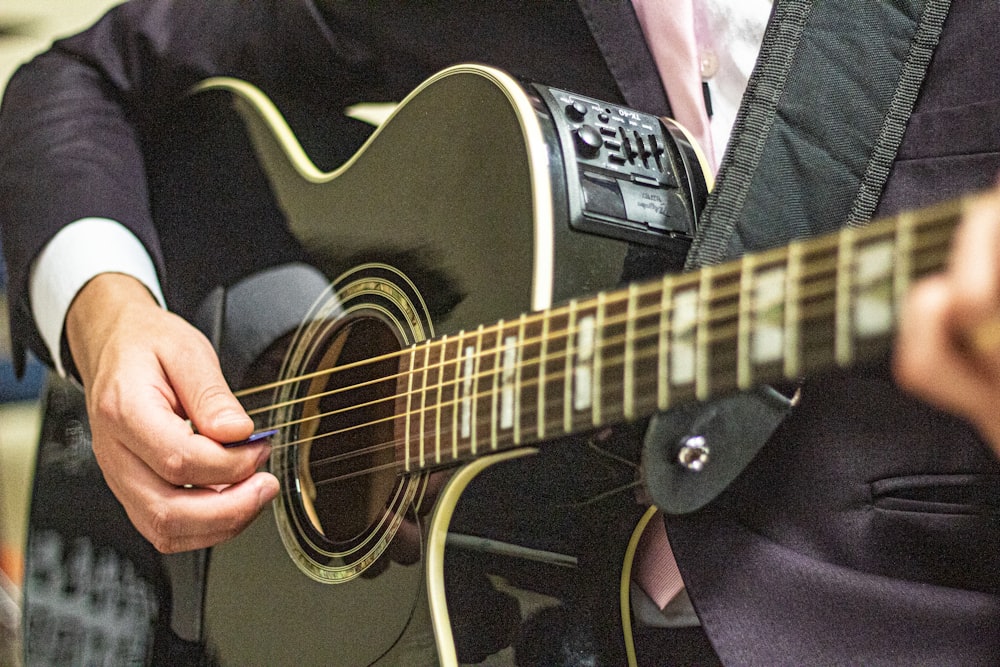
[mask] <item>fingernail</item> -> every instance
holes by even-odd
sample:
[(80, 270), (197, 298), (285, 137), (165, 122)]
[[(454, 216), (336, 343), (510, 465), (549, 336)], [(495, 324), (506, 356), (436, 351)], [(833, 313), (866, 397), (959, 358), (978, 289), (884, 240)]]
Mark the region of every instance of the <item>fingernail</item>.
[(214, 422), (216, 426), (220, 427), (238, 423), (242, 424), (249, 420), (249, 417), (243, 412), (233, 409), (226, 409), (216, 414)]
[(258, 504), (262, 509), (268, 502), (272, 501), (280, 490), (267, 479), (263, 479), (258, 485)]

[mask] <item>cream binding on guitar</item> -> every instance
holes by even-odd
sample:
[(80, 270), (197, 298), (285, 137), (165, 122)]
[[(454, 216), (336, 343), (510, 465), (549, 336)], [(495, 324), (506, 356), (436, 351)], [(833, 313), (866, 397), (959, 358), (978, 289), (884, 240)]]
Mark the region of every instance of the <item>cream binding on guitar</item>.
[[(650, 308), (658, 322), (662, 296), (638, 288), (590, 303), (572, 298), (618, 284), (629, 240), (684, 255), (705, 190), (696, 155), (679, 126), (554, 89), (526, 87), (498, 69), (461, 65), (438, 74), (409, 96), (352, 159), (331, 174), (316, 169), (271, 101), (248, 83), (227, 79), (206, 80), (199, 91), (227, 91), (243, 117), (289, 226), (302, 243), (330, 261), (322, 269), (336, 279), (297, 333), (278, 382), (240, 394), (268, 393), (273, 403), (254, 410), (264, 428), (278, 429), (270, 466), (284, 486), (271, 516), (260, 519), (241, 537), (212, 551), (206, 594), (205, 635), (225, 662), (271, 661), (267, 651), (299, 646), (298, 661), (347, 664), (457, 664), (444, 580), (444, 546), (469, 539), (449, 530), (450, 519), (470, 481), (491, 464), (533, 453), (526, 445), (648, 414), (657, 404), (647, 344)], [(266, 611), (241, 606), (240, 617), (229, 617), (239, 576), (265, 570), (276, 591)], [(413, 521), (432, 507), (421, 566), (384, 565), (395, 546), (413, 539)], [(429, 497), (429, 472), (458, 465), (436, 497)], [(270, 618), (297, 618), (308, 608), (308, 618), (284, 628), (276, 642)], [(488, 547), (545, 559), (538, 549), (492, 542)], [(418, 630), (420, 614), (433, 620), (435, 649)], [(554, 124), (548, 107), (577, 121)]]

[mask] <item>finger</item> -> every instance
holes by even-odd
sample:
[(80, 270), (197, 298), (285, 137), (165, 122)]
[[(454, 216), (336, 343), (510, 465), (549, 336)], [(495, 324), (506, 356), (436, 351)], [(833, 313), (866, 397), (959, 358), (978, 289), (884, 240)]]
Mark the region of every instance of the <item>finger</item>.
[(973, 201), (967, 210), (953, 240), (948, 269), (946, 275), (950, 289), (951, 313), (956, 328), (975, 327), (984, 321), (995, 318), (1000, 312), (1000, 226), (1000, 189)]
[(168, 484), (129, 452), (123, 455), (129, 475), (109, 475), (108, 483), (138, 530), (158, 550), (165, 553), (208, 547), (230, 539), (244, 529), (277, 494), (279, 489), (277, 479), (267, 473), (258, 473), (241, 482), (227, 486), (220, 491), (202, 488), (181, 488)]
[(209, 343), (199, 336), (192, 338), (188, 345), (171, 347), (165, 354), (163, 365), (167, 378), (184, 412), (195, 426), (198, 432), (221, 443), (236, 442), (246, 438), (253, 432), (253, 422), (230, 389), (222, 373), (216, 353)]
[[(95, 454), (100, 451), (99, 445), (106, 440), (120, 443), (136, 455), (164, 481), (174, 486), (200, 486), (233, 484), (249, 478), (268, 457), (270, 448), (266, 440), (240, 447), (226, 448), (214, 439), (193, 432), (191, 427), (172, 407), (155, 387), (142, 392), (135, 392), (110, 415), (99, 415), (92, 423), (95, 433)], [(102, 465), (113, 465), (112, 461), (102, 461)], [(104, 437), (98, 441), (98, 432)]]
[[(107, 423), (125, 428), (125, 433), (115, 433), (163, 479), (176, 486), (193, 485), (200, 486), (233, 484), (248, 478), (268, 456), (267, 441), (236, 448), (226, 448), (219, 445), (244, 440), (253, 432), (253, 423), (229, 389), (221, 372), (218, 359), (207, 339), (187, 323), (171, 314), (165, 314), (160, 330), (166, 332), (167, 344), (158, 344), (155, 355), (143, 357), (146, 365), (135, 363), (123, 367), (115, 383), (117, 398), (111, 401)], [(184, 416), (189, 417), (199, 433), (194, 432)]]
[(158, 514), (154, 516), (151, 532), (160, 538), (159, 544), (154, 542), (158, 549), (165, 553), (209, 547), (230, 540), (244, 530), (276, 496), (279, 491), (278, 479), (268, 473), (258, 473), (245, 481), (225, 487), (222, 491), (201, 488), (185, 489), (176, 489)]
[(926, 280), (912, 290), (904, 304), (894, 361), (896, 376), (903, 387), (940, 407), (972, 420), (977, 423), (994, 415), (1000, 377), (976, 355), (971, 355), (967, 348), (956, 341), (951, 318), (951, 291), (947, 280), (941, 276)]
[(983, 357), (990, 357), (1000, 355), (1000, 315), (996, 315), (979, 323), (972, 328), (967, 336), (967, 340), (971, 348), (979, 355)]
[(1000, 187), (989, 194), (974, 201), (966, 213), (954, 239), (949, 267), (945, 275), (948, 305), (947, 320), (961, 349), (970, 357), (969, 361), (984, 375), (1000, 381)]

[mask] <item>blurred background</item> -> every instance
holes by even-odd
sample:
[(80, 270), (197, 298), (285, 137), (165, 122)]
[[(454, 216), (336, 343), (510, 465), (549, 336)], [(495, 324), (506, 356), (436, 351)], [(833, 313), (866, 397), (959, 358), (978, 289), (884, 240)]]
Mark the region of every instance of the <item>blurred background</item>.
[[(20, 617), (19, 606), (20, 586), (23, 574), (26, 523), (40, 419), (38, 397), (44, 378), (44, 369), (32, 359), (26, 376), (20, 380), (15, 379), (11, 366), (5, 290), (5, 271), (0, 260), (0, 665), (16, 664), (14, 642)], [(122, 0), (0, 0), (0, 88), (4, 87), (18, 66), (49, 46), (54, 39), (73, 33), (89, 25), (105, 11)]]

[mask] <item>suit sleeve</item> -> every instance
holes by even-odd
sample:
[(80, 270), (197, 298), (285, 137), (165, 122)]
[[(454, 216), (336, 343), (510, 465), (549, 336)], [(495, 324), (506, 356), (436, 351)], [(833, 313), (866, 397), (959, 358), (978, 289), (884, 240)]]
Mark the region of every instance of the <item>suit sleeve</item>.
[(25, 347), (33, 349), (45, 362), (51, 362), (29, 313), (27, 282), (30, 264), (48, 240), (66, 225), (85, 217), (107, 218), (124, 224), (145, 245), (163, 282), (163, 258), (149, 210), (142, 138), (157, 130), (171, 106), (196, 81), (215, 74), (246, 75), (253, 42), (263, 35), (269, 3), (232, 0), (141, 0), (119, 5), (84, 33), (55, 43), (51, 49), (18, 70), (7, 87), (0, 113), (0, 221), (9, 274), (9, 295), (15, 363), (22, 367)]

